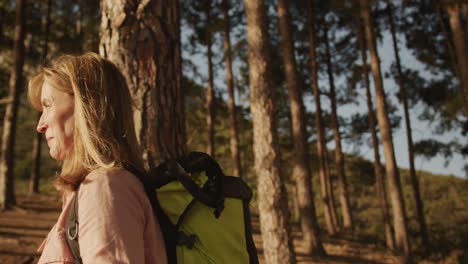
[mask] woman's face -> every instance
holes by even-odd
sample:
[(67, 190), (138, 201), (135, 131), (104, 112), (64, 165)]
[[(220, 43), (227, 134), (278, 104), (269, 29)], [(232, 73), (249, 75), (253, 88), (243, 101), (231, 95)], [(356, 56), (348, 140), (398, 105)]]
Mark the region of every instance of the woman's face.
[(40, 133), (44, 133), (49, 149), (49, 153), (55, 160), (63, 160), (68, 159), (73, 150), (74, 116), (74, 104), (73, 95), (60, 91), (54, 88), (48, 83), (44, 82), (41, 93), (41, 103), (43, 110), (41, 117), (38, 123), (37, 130)]

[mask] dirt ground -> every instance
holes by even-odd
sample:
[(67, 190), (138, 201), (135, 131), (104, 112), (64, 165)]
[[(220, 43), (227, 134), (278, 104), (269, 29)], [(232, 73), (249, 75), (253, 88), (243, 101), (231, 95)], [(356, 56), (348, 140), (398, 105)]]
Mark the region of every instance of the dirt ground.
[[(36, 251), (38, 247), (56, 221), (60, 212), (61, 201), (59, 197), (42, 195), (35, 195), (33, 196), (18, 196), (18, 206), (12, 210), (0, 213), (0, 264), (15, 263), (13, 264), (30, 263), (36, 263), (40, 255)], [(379, 246), (359, 242), (340, 239), (325, 239), (325, 248), (330, 256), (325, 259), (315, 259), (305, 254), (299, 240), (300, 233), (297, 227), (293, 227), (293, 233), (298, 263), (399, 263), (398, 258)], [(253, 221), (254, 239), (258, 249), (261, 263), (264, 263), (262, 252), (262, 244), (261, 237), (259, 233), (259, 226), (258, 219), (254, 217)]]

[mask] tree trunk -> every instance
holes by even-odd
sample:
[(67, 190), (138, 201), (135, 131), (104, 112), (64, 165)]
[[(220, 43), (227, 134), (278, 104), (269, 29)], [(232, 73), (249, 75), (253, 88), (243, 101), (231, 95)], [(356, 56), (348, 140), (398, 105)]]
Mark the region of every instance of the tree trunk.
[(113, 61), (121, 70), (126, 78), (132, 97), (135, 103), (134, 115), (137, 138), (139, 142), (143, 157), (149, 167), (153, 167), (161, 161), (168, 158), (183, 155), (186, 151), (185, 121), (183, 95), (181, 89), (181, 63), (179, 9), (178, 1), (166, 1), (160, 0), (144, 1), (137, 5), (133, 1), (125, 0), (101, 0), (101, 6), (102, 18), (100, 28), (101, 34), (100, 51), (101, 55)]
[(308, 151), (308, 145), (306, 139), (306, 133), (303, 100), (302, 97), (302, 88), (299, 83), (296, 68), (296, 61), (294, 55), (294, 47), (290, 25), (291, 21), (287, 5), (284, 0), (278, 0), (278, 6), (279, 28), (280, 29), (282, 53), (286, 79), (290, 101), (292, 128), (292, 139), (294, 143), (294, 159), (292, 175), (296, 185), (298, 206), (300, 210), (300, 219), (303, 242), (308, 253), (325, 256), (325, 251), (321, 242), (318, 223), (317, 224), (310, 168), (307, 162), (309, 158)]
[(4, 33), (3, 25), (4, 27), (5, 15), (5, 9), (3, 5), (0, 5), (0, 42), (1, 44), (4, 40), (3, 31)]
[(332, 127), (334, 132), (335, 150), (335, 156), (338, 179), (338, 184), (340, 189), (340, 193), (339, 197), (342, 211), (343, 225), (345, 229), (353, 229), (353, 222), (350, 205), (345, 172), (344, 156), (342, 151), (341, 138), (338, 119), (337, 110), (336, 96), (333, 73), (330, 50), (329, 45), (328, 33), (328, 29), (325, 21), (324, 22), (325, 32), (325, 36), (327, 71), (329, 79), (330, 89), (330, 94), (332, 118)]
[(10, 208), (16, 204), (14, 185), (14, 152), (16, 128), (17, 114), (20, 101), (20, 96), (23, 86), (23, 69), (25, 48), (24, 44), (25, 26), (25, 6), (26, 4), (24, 0), (16, 0), (16, 18), (15, 25), (14, 48), (14, 62), (9, 81), (9, 96), (13, 101), (6, 106), (4, 119), (1, 151), (0, 158), (0, 210)]
[[(208, 28), (206, 43), (207, 47), (208, 69), (208, 85), (206, 93), (206, 117), (208, 137), (207, 151), (210, 156), (214, 157), (215, 153), (214, 148), (214, 100), (213, 75), (212, 52), (212, 33)], [(210, 26), (211, 20), (210, 12), (211, 6), (211, 0), (208, 0), (206, 7), (207, 9), (205, 10), (207, 19), (206, 21), (206, 25)]]
[[(41, 149), (42, 135), (36, 131), (33, 144), (32, 156), (33, 164), (33, 168), (31, 172), (29, 188), (29, 194), (39, 193), (40, 168), (41, 162), (40, 163), (41, 157)], [(45, 27), (44, 40), (42, 48), (42, 62), (45, 63), (48, 52), (48, 43), (50, 28), (51, 21), (50, 16), (51, 14), (52, 0), (47, 0), (47, 7), (45, 23)], [(41, 113), (38, 113), (37, 118), (37, 123), (41, 117)]]
[(242, 177), (242, 173), (240, 161), (240, 155), (238, 139), (238, 130), (236, 118), (237, 114), (236, 113), (234, 91), (234, 87), (232, 69), (231, 53), (230, 34), (229, 4), (228, 0), (223, 0), (223, 8), (225, 21), (224, 28), (225, 33), (224, 46), (226, 54), (225, 56), (226, 72), (226, 79), (228, 91), (228, 107), (230, 118), (230, 135), (231, 133), (230, 141), (231, 155), (233, 163), (233, 175), (237, 176)]
[(318, 80), (315, 50), (315, 41), (314, 16), (312, 3), (308, 2), (307, 24), (309, 35), (310, 49), (309, 47), (310, 57), (310, 64), (312, 80), (312, 89), (314, 94), (316, 111), (315, 112), (315, 116), (317, 135), (317, 154), (319, 162), (319, 171), (321, 186), (321, 193), (324, 210), (324, 214), (327, 230), (330, 235), (334, 235), (336, 232), (336, 227), (333, 222), (332, 215), (332, 209), (329, 202), (330, 198), (327, 187), (327, 177), (325, 160), (326, 158), (326, 147), (324, 144), (324, 129), (322, 123), (322, 118), (320, 96), (318, 86)]
[(456, 55), (460, 82), (463, 92), (463, 96), (465, 104), (465, 114), (468, 116), (468, 105), (466, 105), (468, 102), (468, 65), (466, 48), (468, 48), (465, 43), (466, 37), (460, 19), (461, 8), (460, 3), (455, 2), (453, 3), (446, 3), (445, 8), (449, 18), (450, 26), (452, 33), (453, 42), (455, 47), (455, 51)]
[(369, 49), (371, 58), (371, 68), (374, 80), (375, 88), (375, 96), (377, 111), (377, 118), (380, 130), (383, 146), (385, 160), (386, 174), (389, 186), (393, 212), (396, 242), (396, 249), (399, 251), (403, 250), (407, 261), (411, 261), (411, 251), (407, 228), (407, 220), (401, 185), (400, 181), (400, 177), (394, 153), (391, 128), (386, 107), (385, 96), (380, 68), (380, 64), (377, 50), (369, 8), (368, 0), (361, 0), (361, 12), (364, 22), (367, 45)]
[(248, 54), (251, 108), (254, 138), (254, 143), (253, 147), (254, 153), (255, 172), (257, 176), (258, 202), (260, 217), (260, 222), (265, 258), (266, 263), (295, 263), (295, 256), (289, 222), (287, 203), (287, 196), (283, 177), (280, 172), (280, 164), (279, 149), (275, 116), (275, 105), (274, 92), (271, 87), (271, 78), (270, 51), (264, 0), (253, 1), (245, 0), (244, 4), (247, 21), (247, 37), (249, 50)]
[(331, 212), (331, 216), (332, 222), (335, 227), (335, 228), (338, 233), (341, 229), (340, 223), (337, 215), (334, 191), (333, 181), (331, 175), (330, 168), (329, 164), (330, 164), (328, 153), (326, 146), (326, 141), (325, 139), (326, 135), (325, 131), (324, 131), (321, 144), (323, 153), (322, 154), (324, 162), (325, 179), (327, 194), (328, 192), (328, 197), (330, 197), (328, 200)]
[(82, 0), (78, 0), (76, 1), (77, 9), (76, 14), (75, 31), (76, 36), (81, 36), (82, 30)]
[(397, 69), (398, 77), (398, 82), (400, 89), (400, 94), (403, 105), (405, 120), (407, 136), (411, 183), (413, 190), (413, 198), (415, 202), (417, 217), (420, 229), (420, 233), (422, 240), (423, 246), (426, 250), (429, 249), (429, 241), (427, 227), (424, 214), (424, 207), (423, 202), (421, 198), (420, 190), (419, 181), (416, 174), (414, 162), (414, 155), (412, 133), (410, 118), (407, 99), (406, 93), (406, 89), (403, 82), (401, 66), (395, 29), (391, 7), (391, 2), (387, 0), (387, 12), (389, 19), (394, 51)]
[(395, 248), (395, 243), (393, 227), (390, 222), (389, 205), (384, 180), (383, 170), (380, 159), (378, 138), (375, 127), (376, 125), (370, 89), (370, 84), (368, 74), (369, 71), (367, 61), (366, 48), (364, 36), (362, 28), (361, 18), (359, 16), (357, 26), (359, 46), (361, 54), (361, 58), (363, 63), (363, 78), (365, 83), (368, 113), (368, 117), (374, 153), (374, 169), (376, 180), (376, 187), (378, 192), (382, 218), (384, 225), (386, 240), (386, 244), (389, 249), (394, 250)]

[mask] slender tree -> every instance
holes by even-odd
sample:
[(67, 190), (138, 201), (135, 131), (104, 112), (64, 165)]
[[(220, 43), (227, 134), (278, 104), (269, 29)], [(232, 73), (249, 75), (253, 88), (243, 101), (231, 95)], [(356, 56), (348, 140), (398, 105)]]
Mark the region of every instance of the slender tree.
[(304, 108), (302, 96), (302, 88), (300, 85), (296, 67), (296, 60), (294, 54), (294, 46), (291, 34), (291, 20), (287, 4), (285, 0), (278, 0), (278, 7), (279, 26), (280, 32), (283, 61), (285, 66), (286, 83), (290, 100), (292, 131), (292, 138), (294, 145), (293, 178), (295, 182), (296, 188), (298, 206), (300, 211), (300, 220), (303, 239), (303, 243), (308, 253), (314, 253), (321, 256), (325, 256), (325, 252), (321, 242), (318, 223), (317, 225), (316, 214), (313, 194), (310, 168), (306, 161), (309, 159), (306, 137), (306, 132), (304, 114)]
[[(41, 157), (41, 147), (42, 135), (39, 133), (35, 133), (33, 145), (32, 155), (33, 163), (33, 168), (31, 172), (29, 188), (29, 193), (31, 194), (35, 193), (39, 193), (40, 168), (41, 162), (40, 163)], [(44, 40), (42, 48), (42, 61), (45, 62), (48, 52), (48, 44), (50, 28), (51, 20), (51, 16), (52, 0), (48, 0), (47, 3), (45, 26)], [(37, 122), (40, 119), (41, 113), (38, 113), (37, 118)]]
[(402, 101), (405, 119), (407, 140), (409, 159), (411, 184), (413, 191), (413, 198), (415, 202), (417, 217), (420, 228), (420, 233), (423, 245), (427, 250), (429, 247), (429, 241), (427, 227), (424, 212), (424, 206), (421, 198), (419, 182), (416, 173), (414, 162), (414, 150), (410, 117), (405, 85), (403, 79), (399, 53), (395, 27), (392, 11), (392, 5), (390, 1), (387, 1), (387, 15), (388, 15), (393, 44), (393, 48), (394, 52), (397, 71), (398, 84), (400, 89), (400, 99)]
[[(462, 1), (445, 1), (445, 8), (448, 15), (449, 19), (453, 42), (455, 47), (456, 59), (457, 62), (460, 85), (462, 87), (464, 100), (465, 104), (465, 115), (468, 115), (468, 59), (468, 53), (466, 50), (468, 47), (466, 41), (467, 37), (465, 36), (466, 32), (464, 32), (463, 26), (460, 17), (462, 9)], [(466, 2), (464, 5), (466, 6)]]
[(394, 250), (395, 246), (395, 241), (393, 228), (390, 221), (389, 206), (384, 180), (384, 174), (380, 159), (379, 144), (376, 130), (375, 128), (376, 124), (370, 89), (369, 72), (367, 61), (367, 49), (362, 28), (362, 24), (360, 16), (358, 16), (356, 25), (358, 34), (358, 39), (362, 63), (362, 73), (365, 86), (368, 111), (368, 117), (374, 153), (374, 171), (376, 179), (376, 186), (378, 193), (381, 212), (385, 230), (386, 244), (389, 249)]
[(0, 157), (0, 211), (14, 206), (16, 203), (14, 184), (14, 152), (16, 128), (17, 114), (20, 101), (20, 96), (23, 85), (23, 71), (25, 48), (24, 44), (25, 26), (25, 0), (16, 0), (16, 18), (15, 25), (14, 48), (14, 62), (9, 81), (9, 97), (12, 101), (7, 105), (4, 118), (2, 142)]
[(215, 116), (214, 111), (214, 99), (213, 74), (213, 70), (212, 55), (213, 57), (212, 48), (212, 32), (209, 26), (211, 22), (211, 16), (212, 0), (205, 0), (205, 7), (206, 23), (208, 26), (205, 37), (206, 37), (207, 56), (208, 64), (208, 86), (206, 92), (206, 112), (207, 110), (206, 118), (208, 137), (208, 142), (207, 151), (210, 156), (214, 157), (215, 151), (214, 132), (214, 120)]
[(315, 114), (315, 118), (317, 134), (317, 153), (319, 161), (319, 171), (321, 186), (321, 193), (324, 209), (324, 213), (327, 230), (330, 235), (334, 235), (337, 230), (332, 218), (332, 208), (329, 200), (332, 199), (328, 191), (327, 184), (326, 153), (325, 137), (322, 119), (322, 115), (320, 95), (318, 85), (318, 75), (316, 59), (315, 44), (314, 10), (311, 1), (308, 1), (307, 22), (307, 26), (309, 34), (309, 43), (310, 65), (312, 80), (312, 88), (314, 96), (316, 109)]
[(231, 155), (233, 163), (233, 175), (242, 177), (242, 172), (241, 168), (239, 147), (238, 138), (238, 130), (236, 118), (237, 113), (236, 112), (234, 92), (234, 86), (232, 70), (231, 50), (230, 37), (230, 28), (229, 5), (229, 0), (223, 0), (224, 24), (224, 31), (225, 35), (224, 42), (225, 53), (226, 75), (226, 80), (228, 91), (228, 107), (230, 119), (230, 135), (231, 133), (230, 141)]
[(330, 41), (328, 37), (328, 28), (325, 20), (323, 24), (324, 25), (325, 53), (330, 89), (329, 95), (331, 103), (331, 123), (333, 130), (334, 134), (335, 148), (335, 158), (337, 170), (339, 189), (340, 187), (340, 193), (339, 197), (342, 211), (343, 225), (345, 229), (353, 229), (353, 221), (351, 213), (351, 209), (350, 205), (345, 172), (344, 156), (342, 150), (340, 129), (338, 120), (337, 109), (336, 94), (334, 82), (333, 69), (331, 58), (330, 49)]
[(371, 62), (371, 69), (374, 80), (375, 88), (375, 98), (377, 110), (377, 120), (379, 125), (383, 147), (385, 160), (386, 174), (388, 182), (392, 204), (396, 243), (396, 249), (400, 251), (403, 250), (406, 261), (411, 261), (411, 251), (407, 228), (407, 220), (399, 173), (395, 158), (394, 151), (391, 128), (388, 115), (384, 92), (379, 58), (376, 45), (368, 0), (361, 0), (361, 12), (364, 22), (365, 34), (368, 48), (370, 52)]
[(270, 51), (264, 0), (253, 1), (245, 0), (244, 5), (247, 21), (248, 60), (249, 65), (250, 99), (254, 138), (254, 149), (255, 171), (257, 177), (258, 201), (261, 231), (263, 240), (264, 254), (267, 263), (295, 263), (295, 256), (290, 229), (287, 208), (287, 197), (283, 178), (280, 171), (280, 162), (278, 140), (276, 131), (277, 127), (275, 116), (275, 104), (274, 93), (271, 88), (270, 80), (271, 76)]
[(178, 1), (168, 1), (158, 0), (144, 1), (136, 5), (133, 1), (125, 0), (101, 0), (101, 19), (100, 31), (101, 35), (100, 54), (116, 63), (126, 78), (130, 91), (135, 103), (134, 116), (137, 135), (144, 159), (151, 168), (162, 160), (183, 155), (186, 151), (185, 119), (183, 97), (181, 89), (181, 59), (179, 9)]
[(223, 0), (224, 24), (224, 49), (226, 50), (226, 54), (224, 59), (226, 64), (226, 82), (228, 90), (228, 103), (230, 127), (231, 137), (229, 140), (231, 148), (231, 155), (233, 167), (233, 174), (242, 177), (242, 172), (240, 160), (239, 145), (239, 138), (236, 117), (237, 115), (236, 110), (236, 106), (234, 94), (234, 79), (232, 75), (231, 42), (230, 31), (231, 31), (229, 14), (229, 0)]

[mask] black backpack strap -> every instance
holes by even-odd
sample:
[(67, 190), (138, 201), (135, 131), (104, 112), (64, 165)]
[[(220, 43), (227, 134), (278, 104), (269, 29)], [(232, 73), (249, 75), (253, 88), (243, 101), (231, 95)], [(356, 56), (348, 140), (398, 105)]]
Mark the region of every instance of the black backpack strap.
[(142, 183), (146, 194), (151, 204), (154, 213), (159, 223), (162, 234), (164, 239), (168, 263), (173, 264), (177, 263), (176, 247), (177, 241), (177, 231), (175, 227), (169, 218), (164, 212), (162, 208), (157, 199), (156, 190), (154, 179), (150, 178), (154, 175), (149, 175), (137, 169), (133, 166), (129, 164), (124, 164), (124, 168), (130, 172), (138, 178)]
[(81, 264), (82, 262), (79, 246), (78, 239), (79, 226), (78, 215), (78, 189), (71, 202), (72, 204), (67, 217), (65, 225), (66, 235), (66, 240), (70, 250), (74, 258), (74, 263)]

